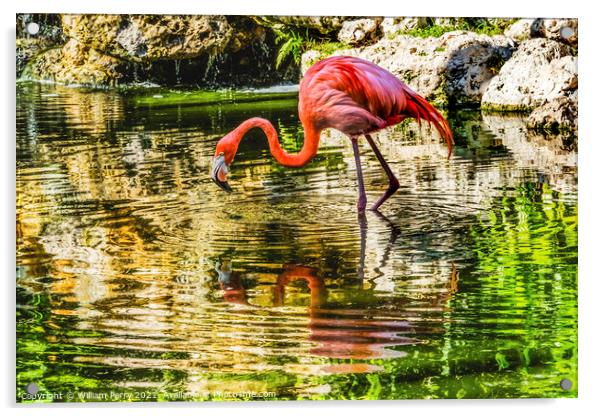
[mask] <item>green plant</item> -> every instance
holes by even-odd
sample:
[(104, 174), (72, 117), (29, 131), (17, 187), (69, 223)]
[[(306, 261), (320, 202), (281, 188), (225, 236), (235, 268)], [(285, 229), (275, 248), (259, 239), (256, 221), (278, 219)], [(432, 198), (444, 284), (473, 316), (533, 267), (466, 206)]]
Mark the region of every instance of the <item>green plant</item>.
[(332, 54), (336, 51), (348, 47), (348, 46), (340, 42), (326, 41), (321, 41), (311, 40), (306, 44), (307, 50), (312, 49), (319, 51), (323, 55), (327, 56)]
[(416, 28), (408, 30), (398, 32), (398, 34), (408, 35), (410, 36), (422, 38), (435, 37), (439, 37), (445, 33), (450, 31), (457, 30), (457, 28), (450, 26), (431, 25), (423, 28)]
[(441, 25), (435, 24), (435, 21), (431, 19), (426, 27), (415, 28), (398, 32), (397, 34), (406, 35), (423, 38), (434, 37), (439, 37), (445, 33), (458, 30), (471, 31), (479, 34), (483, 34), (491, 36), (503, 33), (505, 29), (518, 19), (482, 19), (476, 18), (474, 19), (462, 19), (452, 24)]
[(466, 30), (471, 30), (477, 33), (489, 35), (490, 36), (503, 34), (506, 28), (507, 28), (519, 19), (490, 19), (488, 20), (480, 20), (477, 24), (472, 26), (472, 28)]
[(324, 37), (316, 38), (313, 37), (306, 28), (305, 32), (300, 32), (292, 30), (284, 31), (276, 30), (276, 42), (281, 44), (276, 57), (276, 68), (279, 68), (286, 59), (290, 57), (296, 64), (300, 64), (302, 54), (311, 49), (319, 51), (322, 56), (327, 56), (332, 54), (337, 50), (344, 48), (347, 45)]
[(276, 42), (278, 43), (283, 42), (278, 51), (276, 59), (276, 68), (278, 69), (286, 58), (291, 56), (295, 63), (300, 64), (301, 56), (305, 49), (304, 46), (309, 40), (309, 35), (306, 29), (305, 36), (298, 32), (291, 30), (287, 32), (283, 31), (276, 31)]

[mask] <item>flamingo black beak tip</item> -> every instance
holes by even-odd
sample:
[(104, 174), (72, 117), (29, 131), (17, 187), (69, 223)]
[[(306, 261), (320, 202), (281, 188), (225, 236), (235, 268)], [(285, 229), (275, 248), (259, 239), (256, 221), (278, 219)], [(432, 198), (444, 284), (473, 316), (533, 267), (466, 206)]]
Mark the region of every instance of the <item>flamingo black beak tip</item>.
[(223, 190), (229, 193), (233, 192), (233, 190), (229, 184), (227, 183), (229, 182), (222, 182), (216, 179), (213, 179), (214, 182)]

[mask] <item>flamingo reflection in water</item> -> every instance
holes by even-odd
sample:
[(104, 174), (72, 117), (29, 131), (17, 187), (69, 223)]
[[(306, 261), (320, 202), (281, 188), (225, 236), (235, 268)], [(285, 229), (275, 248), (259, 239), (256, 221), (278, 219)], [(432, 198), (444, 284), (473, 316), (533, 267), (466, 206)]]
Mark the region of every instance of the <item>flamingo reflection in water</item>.
[[(420, 327), (414, 318), (415, 312), (406, 311), (403, 316), (379, 313), (375, 316), (360, 305), (342, 307), (328, 302), (329, 296), (326, 281), (317, 268), (305, 265), (285, 264), (276, 279), (272, 301), (273, 307), (281, 307), (286, 305), (286, 288), (298, 282), (305, 282), (309, 290), (310, 299), (308, 308), (310, 333), (309, 340), (314, 342), (315, 346), (310, 349), (310, 354), (330, 358), (353, 359), (365, 359), (404, 356), (404, 352), (390, 347), (417, 344), (423, 342), (415, 336), (421, 333), (433, 333), (442, 330), (436, 327)], [(217, 261), (215, 269), (218, 274), (218, 281), (223, 292), (224, 300), (230, 303), (252, 306), (249, 302), (241, 274), (232, 270), (231, 260)], [(458, 273), (455, 264), (451, 262), (450, 275), (444, 291), (429, 297), (428, 306), (434, 308), (442, 308), (458, 289)], [(365, 251), (365, 237), (367, 226), (360, 223), (361, 238), (360, 243), (360, 256), (358, 270), (358, 286), (356, 290), (363, 290), (370, 297), (370, 290), (364, 289), (363, 274)], [(390, 222), (391, 236), (383, 257), (383, 262), (388, 261), (391, 249), (400, 231)]]

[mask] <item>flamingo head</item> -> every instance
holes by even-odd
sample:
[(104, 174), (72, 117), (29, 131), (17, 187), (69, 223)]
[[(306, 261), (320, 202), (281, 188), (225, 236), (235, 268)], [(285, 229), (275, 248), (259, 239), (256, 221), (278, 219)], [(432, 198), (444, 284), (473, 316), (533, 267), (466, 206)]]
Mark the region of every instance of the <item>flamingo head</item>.
[(236, 151), (236, 146), (232, 146), (232, 142), (229, 137), (229, 135), (227, 135), (218, 142), (212, 164), (211, 175), (212, 180), (222, 189), (228, 192), (232, 192), (232, 189), (228, 183), (227, 180), (228, 169), (234, 158)]

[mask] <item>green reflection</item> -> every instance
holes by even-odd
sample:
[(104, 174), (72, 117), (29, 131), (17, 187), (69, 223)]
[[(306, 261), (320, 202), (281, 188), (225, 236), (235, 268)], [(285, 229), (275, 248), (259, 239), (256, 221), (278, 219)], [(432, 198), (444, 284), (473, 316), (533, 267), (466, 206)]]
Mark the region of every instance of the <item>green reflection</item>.
[[(17, 87), (17, 400), (21, 402), (68, 401), (133, 401), (577, 397), (577, 221), (575, 152), (561, 138), (529, 136), (521, 119), (486, 116), (473, 112), (450, 114), (458, 144), (448, 164), (444, 147), (425, 131), (408, 124), (378, 135), (385, 156), (402, 179), (402, 188), (380, 216), (370, 214), (365, 224), (357, 221), (353, 154), (345, 138), (326, 132), (317, 159), (305, 168), (290, 171), (272, 161), (260, 131), (243, 140), (230, 176), (239, 192), (225, 196), (207, 177), (216, 140), (248, 116), (261, 116), (274, 121), (286, 150), (300, 149), (303, 141), (294, 97), (245, 92), (222, 93), (161, 91), (89, 91), (25, 83)], [(378, 197), (385, 182), (376, 159), (363, 148), (363, 160), (369, 197)], [(42, 396), (27, 397), (27, 384), (36, 383)], [(563, 377), (573, 380), (573, 388), (565, 393), (558, 385)]]

